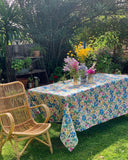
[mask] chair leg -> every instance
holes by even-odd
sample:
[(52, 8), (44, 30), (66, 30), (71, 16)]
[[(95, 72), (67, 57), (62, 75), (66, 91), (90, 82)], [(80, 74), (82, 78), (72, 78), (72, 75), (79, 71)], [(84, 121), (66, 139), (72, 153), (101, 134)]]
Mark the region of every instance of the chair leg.
[(28, 140), (26, 144), (22, 150), (23, 151), (19, 151), (18, 145), (18, 141), (19, 142), (17, 137), (14, 137), (15, 147), (13, 144), (11, 139), (10, 142), (17, 157), (17, 160), (20, 160), (20, 158), (24, 152), (28, 145), (33, 139), (33, 137)]
[(13, 146), (12, 141), (10, 141), (12, 145), (17, 158), (17, 160), (20, 160), (20, 155), (18, 145), (18, 138), (16, 137), (14, 137), (15, 147)]
[(0, 137), (0, 155), (2, 153), (3, 141), (3, 132), (1, 130)]
[(2, 140), (0, 140), (0, 155), (2, 152)]
[(2, 149), (1, 140), (0, 143), (0, 155), (2, 153)]
[(48, 130), (46, 134), (47, 134), (47, 137), (50, 149), (51, 154), (53, 154), (53, 150), (51, 141)]

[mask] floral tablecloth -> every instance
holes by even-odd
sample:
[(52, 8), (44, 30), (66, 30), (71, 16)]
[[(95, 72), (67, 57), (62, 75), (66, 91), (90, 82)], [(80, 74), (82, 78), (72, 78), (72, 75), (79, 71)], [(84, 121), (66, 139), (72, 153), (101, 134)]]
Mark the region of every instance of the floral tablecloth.
[(50, 121), (53, 122), (62, 122), (61, 132), (60, 134), (60, 138), (63, 143), (68, 149), (70, 152), (74, 149), (78, 142), (76, 131), (83, 131), (93, 126), (128, 113), (128, 75), (98, 74), (94, 74), (94, 82), (90, 84), (89, 83), (81, 84), (83, 85), (74, 86), (72, 80), (68, 80), (64, 82), (60, 82), (52, 84), (31, 89), (28, 92), (29, 98), (32, 105), (43, 103), (47, 104), (50, 110), (51, 114)]

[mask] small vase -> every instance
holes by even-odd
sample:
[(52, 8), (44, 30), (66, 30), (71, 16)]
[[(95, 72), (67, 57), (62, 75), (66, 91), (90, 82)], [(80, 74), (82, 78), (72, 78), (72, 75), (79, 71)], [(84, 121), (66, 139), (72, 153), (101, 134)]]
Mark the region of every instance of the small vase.
[(80, 80), (81, 84), (85, 84), (87, 81), (87, 76), (85, 74), (85, 76), (80, 78)]
[(79, 71), (80, 73), (80, 78), (81, 84), (83, 84), (87, 82), (87, 71), (88, 69), (86, 65), (84, 64), (86, 63), (82, 63), (81, 62)]
[(73, 79), (73, 85), (78, 85), (78, 79), (74, 78)]
[(88, 74), (88, 83), (93, 83), (93, 74)]

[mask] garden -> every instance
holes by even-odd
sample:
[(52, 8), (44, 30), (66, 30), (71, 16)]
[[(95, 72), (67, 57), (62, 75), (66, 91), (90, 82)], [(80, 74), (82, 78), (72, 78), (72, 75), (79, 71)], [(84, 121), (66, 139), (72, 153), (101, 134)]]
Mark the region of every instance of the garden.
[[(0, 0), (0, 83), (3, 84), (17, 80), (22, 81), (24, 85), (27, 93), (29, 89), (40, 86), (44, 86), (50, 84), (53, 92), (55, 91), (54, 84), (64, 84), (72, 79), (74, 80), (74, 86), (78, 86), (80, 80), (82, 85), (88, 82), (90, 84), (94, 83), (93, 75), (97, 74), (102, 74), (124, 76), (128, 74), (128, 4), (127, 0), (122, 1), (112, 0), (85, 0), (58, 0), (42, 0), (38, 1), (32, 0), (16, 0), (12, 1), (4, 0)], [(70, 160), (115, 160), (127, 160), (128, 156), (127, 152), (128, 146), (127, 142), (128, 136), (127, 137), (128, 116), (122, 114), (123, 116), (112, 119), (107, 122), (91, 127), (85, 131), (76, 133), (79, 140), (78, 144), (71, 153), (68, 151), (60, 140), (60, 130), (63, 130), (61, 123), (53, 122), (51, 121), (50, 135), (53, 147), (53, 154), (50, 154), (49, 149), (36, 141), (32, 141), (25, 151), (21, 159), (39, 160), (44, 159), (61, 160), (65, 159)], [(0, 159), (7, 160), (16, 159), (14, 152), (9, 143), (6, 143), (3, 148), (0, 157)], [(50, 99), (49, 106), (57, 104), (56, 99)], [(123, 95), (126, 99), (127, 89), (123, 89), (122, 92), (126, 92)], [(111, 96), (112, 102), (116, 93), (112, 92)], [(19, 146), (21, 150), (25, 142), (21, 142)], [(105, 98), (103, 98), (105, 106), (107, 104)], [(74, 104), (74, 98), (69, 100)], [(98, 103), (100, 103), (100, 98), (98, 97)], [(89, 92), (90, 96), (91, 98), (91, 92)], [(93, 97), (97, 100), (96, 96)]]

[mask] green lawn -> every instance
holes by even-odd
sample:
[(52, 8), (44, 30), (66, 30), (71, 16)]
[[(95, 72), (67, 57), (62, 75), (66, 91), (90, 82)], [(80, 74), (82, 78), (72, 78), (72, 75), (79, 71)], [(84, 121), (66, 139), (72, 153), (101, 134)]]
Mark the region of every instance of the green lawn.
[[(70, 152), (65, 148), (61, 142), (59, 137), (60, 129), (61, 125), (53, 123), (51, 128), (50, 131), (51, 140), (53, 145), (53, 151), (54, 151), (53, 155), (51, 155), (48, 147), (42, 144), (37, 141), (36, 140), (31, 143), (26, 150), (21, 158), (21, 160), (128, 160), (128, 116), (123, 116), (109, 121), (105, 123), (95, 126), (85, 131), (81, 132), (77, 132), (78, 137), (79, 141), (78, 144), (75, 149), (71, 152)], [(10, 144), (8, 142), (3, 148), (2, 157), (1, 155), (0, 160), (16, 160), (15, 156)], [(22, 149), (23, 142), (19, 144)]]

